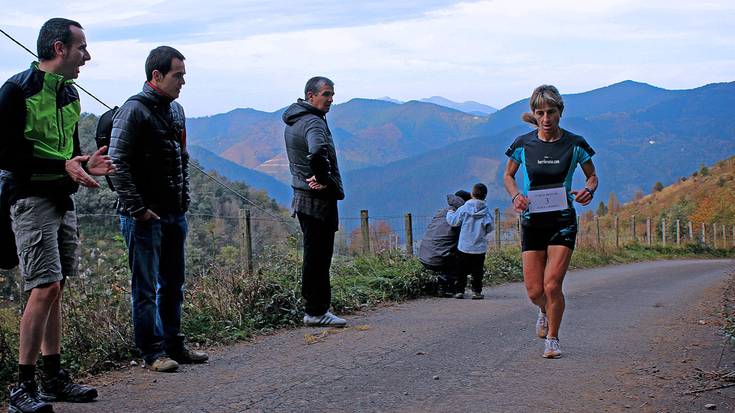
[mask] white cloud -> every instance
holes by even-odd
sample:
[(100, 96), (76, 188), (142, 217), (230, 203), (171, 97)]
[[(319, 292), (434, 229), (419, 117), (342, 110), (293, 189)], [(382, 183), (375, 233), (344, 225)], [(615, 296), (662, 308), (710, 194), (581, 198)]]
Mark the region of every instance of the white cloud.
[[(187, 83), (180, 99), (192, 116), (223, 112), (239, 106), (273, 110), (286, 105), (298, 97), (306, 79), (315, 74), (330, 76), (337, 84), (337, 102), (354, 97), (389, 96), (405, 100), (440, 94), (454, 100), (476, 100), (499, 108), (525, 96), (540, 83), (554, 83), (566, 93), (579, 92), (629, 78), (668, 88), (689, 88), (716, 81), (731, 81), (735, 62), (735, 3), (727, 1), (584, 1), (560, 0), (554, 2), (502, 0), (458, 3), (437, 9), (404, 10), (401, 19), (391, 16), (390, 7), (374, 2), (370, 20), (364, 7), (317, 0), (310, 12), (303, 11), (293, 2), (278, 6), (264, 2), (210, 1), (206, 7), (193, 8), (193, 0), (177, 1), (176, 7), (139, 0), (135, 6), (87, 0), (67, 3), (67, 10), (77, 10), (89, 36), (93, 60), (82, 72), (81, 82), (118, 101), (137, 91), (143, 80), (143, 62), (148, 51), (159, 44), (151, 41), (167, 34), (166, 42), (180, 49), (187, 57)], [(21, 7), (15, 18), (27, 25), (39, 25), (38, 10)], [(25, 62), (0, 62), (0, 71), (8, 72), (8, 66), (25, 67)], [(158, 33), (148, 28), (159, 23), (166, 29)], [(326, 15), (322, 27), (315, 26), (320, 14)], [(131, 33), (130, 25), (144, 25), (143, 29)], [(191, 18), (191, 26), (175, 24)], [(6, 51), (8, 45), (0, 43), (0, 53)], [(117, 26), (121, 37), (114, 41)]]

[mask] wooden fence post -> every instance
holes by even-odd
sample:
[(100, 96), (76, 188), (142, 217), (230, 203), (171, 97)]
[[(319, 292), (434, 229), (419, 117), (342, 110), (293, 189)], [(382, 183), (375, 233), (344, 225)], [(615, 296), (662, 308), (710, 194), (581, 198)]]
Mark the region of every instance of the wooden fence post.
[(665, 248), (666, 245), (667, 237), (667, 232), (666, 219), (664, 218), (663, 217), (661, 226), (662, 234), (662, 244)]
[(412, 221), (412, 217), (411, 213), (406, 213), (404, 219), (405, 234), (406, 246), (406, 251), (409, 256), (413, 256), (413, 242)]
[(706, 237), (705, 223), (701, 223), (701, 239), (703, 244), (705, 245), (707, 244)]
[(360, 210), (361, 226), (361, 230), (363, 245), (363, 254), (369, 254), (371, 250), (370, 246), (370, 242), (369, 221), (368, 210)]
[(728, 248), (727, 239), (727, 225), (725, 224), (722, 225), (723, 241), (723, 248)]
[(647, 245), (650, 246), (651, 246), (652, 242), (651, 233), (651, 220), (652, 219), (648, 218), (646, 220), (646, 235)]
[(521, 226), (521, 216), (518, 216), (517, 221), (517, 228), (519, 247), (523, 248), (522, 247), (522, 243)]
[(599, 216), (597, 216), (595, 217), (596, 225), (597, 248), (602, 248), (601, 242), (600, 227), (599, 220)]
[(680, 235), (680, 221), (678, 218), (676, 221), (676, 244), (678, 248), (681, 244)]
[(688, 221), (688, 224), (689, 242), (693, 242), (694, 240), (693, 226), (691, 221)]
[(239, 209), (239, 219), (241, 230), (241, 254), (242, 258), (245, 262), (244, 268), (246, 268), (248, 273), (252, 273), (253, 271), (252, 237), (251, 224), (251, 213), (250, 209)]
[(501, 244), (501, 235), (500, 237), (501, 230), (500, 213), (499, 208), (495, 208), (494, 212), (495, 218), (495, 240), (496, 248), (500, 250)]
[(713, 248), (717, 248), (717, 224), (715, 223), (713, 223)]
[(581, 244), (582, 242), (582, 236), (581, 238), (582, 232), (582, 227), (581, 216), (578, 215), (576, 218), (577, 222), (577, 229), (576, 242)]
[(636, 225), (636, 217), (637, 216), (633, 215), (631, 217), (631, 224), (632, 240), (635, 244), (637, 242)]
[(620, 247), (619, 242), (619, 217), (617, 214), (614, 219), (615, 231), (615, 243), (616, 249)]

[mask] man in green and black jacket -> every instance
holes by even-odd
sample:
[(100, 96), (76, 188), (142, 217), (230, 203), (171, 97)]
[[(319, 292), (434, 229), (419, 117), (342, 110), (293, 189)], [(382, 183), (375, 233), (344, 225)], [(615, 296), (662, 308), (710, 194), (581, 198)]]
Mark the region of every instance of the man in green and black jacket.
[[(67, 19), (55, 18), (46, 22), (40, 30), (37, 46), (39, 58), (29, 69), (10, 78), (0, 89), (0, 168), (6, 181), (3, 189), (9, 191), (10, 216), (25, 290), (29, 295), (20, 325), (18, 385), (10, 390), (9, 412), (52, 412), (54, 408), (47, 401), (63, 400), (81, 402), (90, 401), (98, 396), (95, 388), (73, 383), (60, 365), (61, 299), (65, 278), (75, 272), (77, 259), (76, 252), (79, 242), (73, 196), (80, 184), (92, 188), (100, 186), (90, 175), (106, 175), (115, 171), (104, 147), (91, 155), (81, 155), (77, 126), (81, 111), (79, 97), (72, 80), (78, 77), (80, 67), (90, 60), (85, 37), (80, 24)], [(39, 349), (43, 356), (43, 371), (40, 389), (35, 386), (35, 370)]]

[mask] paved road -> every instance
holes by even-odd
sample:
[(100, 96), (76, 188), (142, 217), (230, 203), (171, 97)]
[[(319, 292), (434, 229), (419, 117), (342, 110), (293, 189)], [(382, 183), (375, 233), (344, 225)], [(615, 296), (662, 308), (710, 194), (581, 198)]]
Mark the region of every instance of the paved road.
[[(683, 396), (684, 392), (712, 384), (704, 380), (708, 372), (721, 368), (735, 369), (735, 353), (719, 334), (716, 324), (722, 291), (729, 274), (735, 271), (734, 260), (650, 262), (570, 272), (566, 281), (567, 309), (561, 333), (563, 359), (547, 360), (542, 358), (543, 341), (534, 337), (535, 310), (526, 299), (523, 284), (512, 284), (485, 290), (486, 300), (422, 299), (388, 307), (349, 318), (353, 327), (341, 330), (299, 328), (260, 338), (253, 342), (215, 350), (209, 365), (187, 366), (175, 374), (152, 373), (137, 367), (95, 378), (101, 394), (98, 402), (84, 405), (56, 404), (57, 412), (221, 412), (258, 411), (297, 412), (483, 412), (704, 411), (704, 403), (716, 403), (719, 411), (735, 411), (735, 387)], [(306, 344), (313, 335), (319, 336), (314, 344)]]

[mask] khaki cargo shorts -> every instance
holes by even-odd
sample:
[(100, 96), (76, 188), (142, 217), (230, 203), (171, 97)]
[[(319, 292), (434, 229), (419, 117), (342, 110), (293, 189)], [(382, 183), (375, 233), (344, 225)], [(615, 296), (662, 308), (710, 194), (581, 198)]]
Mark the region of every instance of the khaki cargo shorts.
[(19, 265), (24, 284), (23, 288), (27, 292), (36, 287), (63, 280), (66, 276), (74, 276), (77, 266), (77, 251), (79, 240), (76, 215), (74, 211), (59, 211), (53, 201), (42, 197), (30, 197), (17, 200), (10, 208), (10, 213), (19, 259)]

